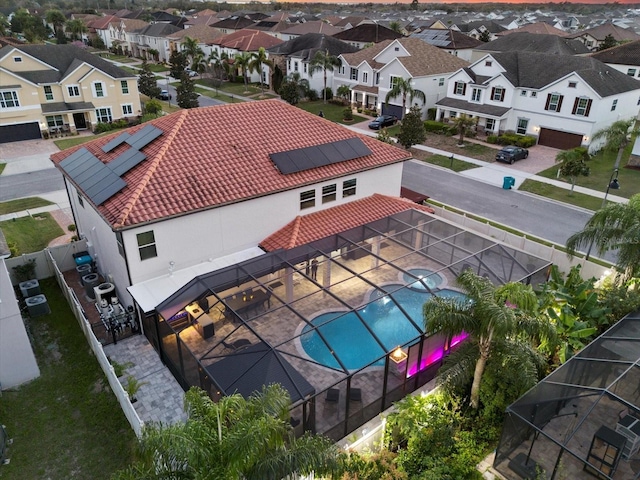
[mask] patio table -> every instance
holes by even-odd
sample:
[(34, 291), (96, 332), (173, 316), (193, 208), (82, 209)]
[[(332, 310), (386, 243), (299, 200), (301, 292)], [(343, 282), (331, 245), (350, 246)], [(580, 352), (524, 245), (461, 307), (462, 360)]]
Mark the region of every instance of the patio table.
[(248, 290), (232, 297), (228, 297), (222, 300), (226, 306), (225, 315), (229, 309), (237, 314), (243, 314), (264, 304), (264, 303), (269, 301), (269, 294), (263, 290), (258, 289), (256, 290)]

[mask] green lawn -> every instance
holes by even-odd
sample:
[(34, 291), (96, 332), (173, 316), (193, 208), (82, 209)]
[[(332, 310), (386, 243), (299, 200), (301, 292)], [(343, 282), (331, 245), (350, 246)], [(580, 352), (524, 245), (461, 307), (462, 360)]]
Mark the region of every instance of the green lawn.
[(125, 71), (132, 75), (137, 75), (141, 72), (140, 71), (138, 68), (126, 66), (122, 66), (118, 68), (120, 68)]
[(366, 120), (366, 118), (357, 115), (353, 115), (353, 120), (349, 122), (345, 122), (343, 119), (343, 112), (346, 107), (329, 103), (324, 104), (322, 100), (312, 102), (306, 101), (298, 103), (296, 106), (300, 108), (316, 115), (322, 110), (325, 117), (327, 119), (337, 123), (348, 124), (355, 124)]
[(116, 55), (109, 53), (102, 53), (98, 55), (103, 58), (115, 61), (122, 63), (131, 63), (137, 61), (136, 59), (129, 57), (120, 55)]
[(28, 198), (13, 200), (0, 203), (0, 215), (3, 215), (15, 212), (33, 209), (39, 207), (50, 205), (52, 205), (52, 202), (46, 200), (38, 197), (30, 197)]
[(548, 184), (529, 179), (526, 179), (518, 188), (518, 190), (529, 192), (555, 200), (595, 211), (601, 208), (602, 203), (602, 199), (588, 195), (575, 192), (571, 193), (570, 190), (565, 189)]
[(435, 154), (437, 155), (432, 155), (422, 161), (450, 169), (456, 172), (477, 168), (479, 168), (478, 165), (459, 160), (454, 157), (453, 162), (450, 157)]
[(96, 139), (113, 133), (119, 131), (118, 129), (110, 131), (95, 135), (85, 135), (69, 137), (57, 140), (54, 140), (54, 144), (61, 150), (85, 143)]
[(228, 103), (240, 103), (245, 101), (240, 99), (226, 94), (220, 89), (217, 95), (215, 91), (212, 91), (196, 86), (195, 91), (205, 96)]
[[(578, 177), (576, 185), (604, 192), (609, 184), (613, 172), (613, 168), (617, 152), (602, 152), (592, 158), (588, 164), (591, 170), (589, 177)], [(629, 198), (635, 194), (640, 193), (640, 170), (620, 168), (618, 176), (621, 189), (609, 192), (622, 197)], [(537, 174), (544, 177), (556, 179), (559, 166), (555, 166)], [(620, 164), (622, 168), (627, 163), (632, 146), (629, 146), (623, 154)], [(566, 180), (562, 178), (558, 178), (562, 181)]]
[(6, 166), (6, 163), (0, 163), (0, 176), (4, 170)]
[(22, 217), (12, 220), (0, 222), (0, 228), (3, 232), (8, 243), (17, 245), (18, 254), (30, 253), (39, 251), (45, 248), (51, 240), (63, 235), (65, 233), (51, 216), (49, 213), (40, 213), (32, 216)]
[(119, 406), (96, 359), (91, 352), (75, 318), (72, 314), (54, 279), (40, 280), (40, 285), (51, 309), (51, 314), (25, 320), (40, 371), (40, 377), (16, 389), (3, 391), (0, 400), (0, 418), (13, 442), (8, 451), (10, 464), (0, 467), (0, 478), (5, 480), (44, 479), (107, 479), (116, 471), (125, 467), (131, 462), (135, 436)]
[(148, 63), (149, 70), (152, 72), (157, 73), (164, 72), (168, 71), (171, 68), (167, 66), (162, 64), (158, 64)]

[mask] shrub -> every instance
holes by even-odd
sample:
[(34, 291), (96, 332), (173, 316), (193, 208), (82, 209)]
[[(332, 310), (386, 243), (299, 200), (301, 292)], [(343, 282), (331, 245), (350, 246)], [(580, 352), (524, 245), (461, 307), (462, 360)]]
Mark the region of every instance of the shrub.
[(425, 130), (428, 132), (434, 133), (443, 134), (449, 127), (443, 123), (433, 120), (425, 120), (424, 123)]
[(333, 92), (331, 88), (332, 87), (326, 87), (328, 88), (324, 89), (324, 94), (327, 101), (331, 100), (333, 97)]
[(12, 267), (17, 281), (19, 282), (23, 282), (34, 278), (35, 276), (36, 263), (34, 259), (30, 259), (26, 263)]
[(531, 136), (523, 136), (518, 139), (516, 144), (521, 147), (526, 148), (528, 148), (536, 144), (536, 138)]
[(499, 136), (491, 134), (493, 135), (488, 135), (486, 139), (486, 142), (490, 144), (497, 144), (498, 142), (498, 137)]
[(353, 116), (352, 109), (350, 108), (345, 108), (343, 111), (343, 119), (348, 121), (353, 120)]
[(156, 99), (151, 99), (144, 104), (144, 111), (145, 115), (150, 114), (158, 116), (162, 111), (162, 104)]
[(435, 108), (429, 108), (427, 111), (427, 119), (433, 121), (435, 120), (436, 116), (437, 109)]
[(76, 226), (75, 224), (72, 224), (68, 225), (67, 229), (71, 232), (77, 231), (76, 230)]
[(328, 104), (329, 103), (340, 106), (345, 106), (349, 105), (349, 101), (342, 98), (336, 97), (335, 97), (330, 100), (328, 100)]
[(319, 100), (319, 96), (317, 91), (313, 89), (309, 89), (306, 93), (306, 97), (307, 97), (309, 101), (315, 101)]
[(357, 110), (358, 113), (362, 113), (363, 110), (362, 107), (358, 107)]
[(141, 117), (140, 122), (143, 123), (156, 119), (160, 115), (152, 114), (146, 114)]

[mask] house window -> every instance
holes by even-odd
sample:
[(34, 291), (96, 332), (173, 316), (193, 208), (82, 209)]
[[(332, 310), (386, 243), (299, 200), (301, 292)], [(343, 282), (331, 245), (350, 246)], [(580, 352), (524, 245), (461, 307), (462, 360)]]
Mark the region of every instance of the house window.
[(77, 85), (72, 85), (67, 87), (68, 89), (68, 93), (69, 97), (79, 97), (80, 95), (79, 86)]
[(299, 66), (297, 61), (295, 62), (294, 63), (294, 71), (297, 72), (299, 71)]
[(438, 82), (438, 86), (444, 86), (445, 81), (444, 77), (440, 78), (439, 78)]
[(530, 92), (530, 97), (532, 98), (536, 98), (537, 96), (537, 92), (533, 91)]
[(380, 80), (380, 74), (381, 73), (377, 72), (375, 74), (375, 85), (378, 85)]
[(452, 119), (456, 118), (457, 114), (457, 112), (455, 111), (449, 111), (449, 117)]
[(365, 85), (368, 81), (368, 72), (363, 72), (363, 83), (365, 83)]
[(97, 120), (100, 123), (108, 123), (112, 121), (112, 115), (110, 106), (105, 108), (100, 108), (95, 110), (96, 114)]
[(45, 117), (48, 127), (60, 127), (64, 125), (64, 123), (62, 115), (55, 115), (51, 116), (47, 116)]
[(400, 49), (399, 48), (399, 47), (396, 46), (394, 49), (397, 53)]
[(137, 234), (137, 242), (140, 256), (140, 260), (145, 260), (151, 258), (157, 257), (157, 252), (154, 234), (153, 230), (146, 232)]
[(520, 94), (521, 96), (525, 97), (527, 96), (527, 92), (526, 90), (522, 90)]
[(563, 96), (558, 94), (548, 94), (546, 103), (545, 110), (551, 111), (560, 112), (562, 104)]
[(303, 63), (303, 72), (306, 73), (307, 73), (307, 63)]
[(611, 111), (615, 111), (617, 107), (618, 100), (616, 99), (614, 99), (612, 103), (611, 110)]
[(472, 101), (476, 102), (480, 102), (481, 98), (481, 89), (477, 88), (473, 88), (472, 93)]
[(94, 90), (94, 96), (100, 98), (100, 97), (104, 97), (105, 95), (103, 84), (102, 82), (96, 82), (93, 84)]
[(84, 202), (82, 196), (78, 193), (77, 192), (77, 197), (79, 205), (84, 208)]
[(571, 88), (576, 88), (577, 86), (577, 82), (573, 81), (571, 81), (568, 83), (568, 87)]
[(0, 91), (0, 108), (4, 109), (20, 107), (17, 91)]
[(586, 40), (585, 45), (590, 48), (593, 46), (593, 42), (591, 41), (587, 41)]
[(129, 94), (129, 90), (128, 83), (126, 80), (122, 80), (121, 83), (121, 88), (122, 94)]
[(516, 132), (518, 134), (523, 135), (527, 134), (526, 133), (529, 120), (530, 119), (520, 118), (519, 117)]
[(49, 85), (45, 86), (44, 85), (44, 89), (45, 97), (47, 101), (51, 101), (54, 99), (53, 92), (51, 86), (47, 86)]
[(494, 131), (495, 127), (495, 119), (487, 118), (485, 124), (485, 130), (488, 131)]
[(122, 105), (122, 111), (124, 116), (128, 116), (133, 115), (133, 111), (132, 104), (126, 104)]
[(300, 193), (300, 208), (302, 209), (311, 208), (315, 206), (315, 190), (308, 190), (310, 191), (305, 191)]
[(485, 64), (485, 66), (490, 67), (492, 66), (492, 61), (486, 61)]
[(347, 180), (343, 182), (343, 195), (342, 193), (343, 198), (345, 198), (351, 196), (356, 195), (356, 179), (350, 179), (352, 180)]
[(500, 102), (504, 101), (505, 89), (501, 87), (494, 87), (492, 90), (491, 100), (495, 101)]
[(389, 89), (393, 89), (398, 83), (398, 82), (401, 77), (395, 76), (390, 76), (389, 85)]
[(288, 61), (288, 65), (287, 69), (290, 70), (291, 70), (291, 66), (292, 62), (290, 58)]
[(576, 98), (573, 107), (572, 114), (580, 116), (588, 116), (590, 111), (592, 100), (587, 98)]
[(119, 253), (124, 259), (125, 255), (123, 241), (122, 232), (119, 231), (115, 233), (116, 241)]
[(456, 95), (460, 95), (464, 96), (466, 93), (466, 84), (463, 82), (455, 82), (454, 89), (454, 94)]
[(634, 68), (629, 68), (627, 72), (627, 75), (632, 76), (632, 77), (636, 75), (636, 71), (638, 71)]
[(350, 79), (353, 80), (358, 80), (358, 69), (356, 68), (350, 68)]
[(13, 57), (14, 63), (21, 63), (22, 61), (22, 57), (16, 56), (18, 57)]
[(331, 184), (333, 185), (328, 185), (323, 187), (322, 190), (322, 204), (326, 203), (337, 200), (336, 199), (337, 188), (336, 184)]

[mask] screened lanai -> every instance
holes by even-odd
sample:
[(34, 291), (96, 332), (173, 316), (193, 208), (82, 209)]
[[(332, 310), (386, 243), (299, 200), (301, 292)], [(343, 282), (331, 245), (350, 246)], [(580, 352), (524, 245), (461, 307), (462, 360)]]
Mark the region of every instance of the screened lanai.
[(508, 478), (514, 478), (514, 473), (523, 478), (566, 479), (585, 479), (596, 478), (620, 480), (640, 479), (640, 311), (625, 317), (533, 388), (508, 408), (501, 439), (493, 465)]
[(250, 260), (197, 277), (157, 307), (157, 336), (162, 357), (184, 387), (201, 385), (214, 399), (237, 392), (246, 396), (270, 383), (281, 383), (292, 397), (291, 424), (300, 432), (309, 430), (340, 439), (409, 393), (431, 380), (448, 352), (464, 339), (424, 335), (422, 305), (435, 295), (467, 301), (456, 286), (456, 276), (467, 267), (499, 284), (514, 280), (536, 285), (545, 281), (550, 263), (412, 208), (408, 210), (296, 248), (271, 252)]

